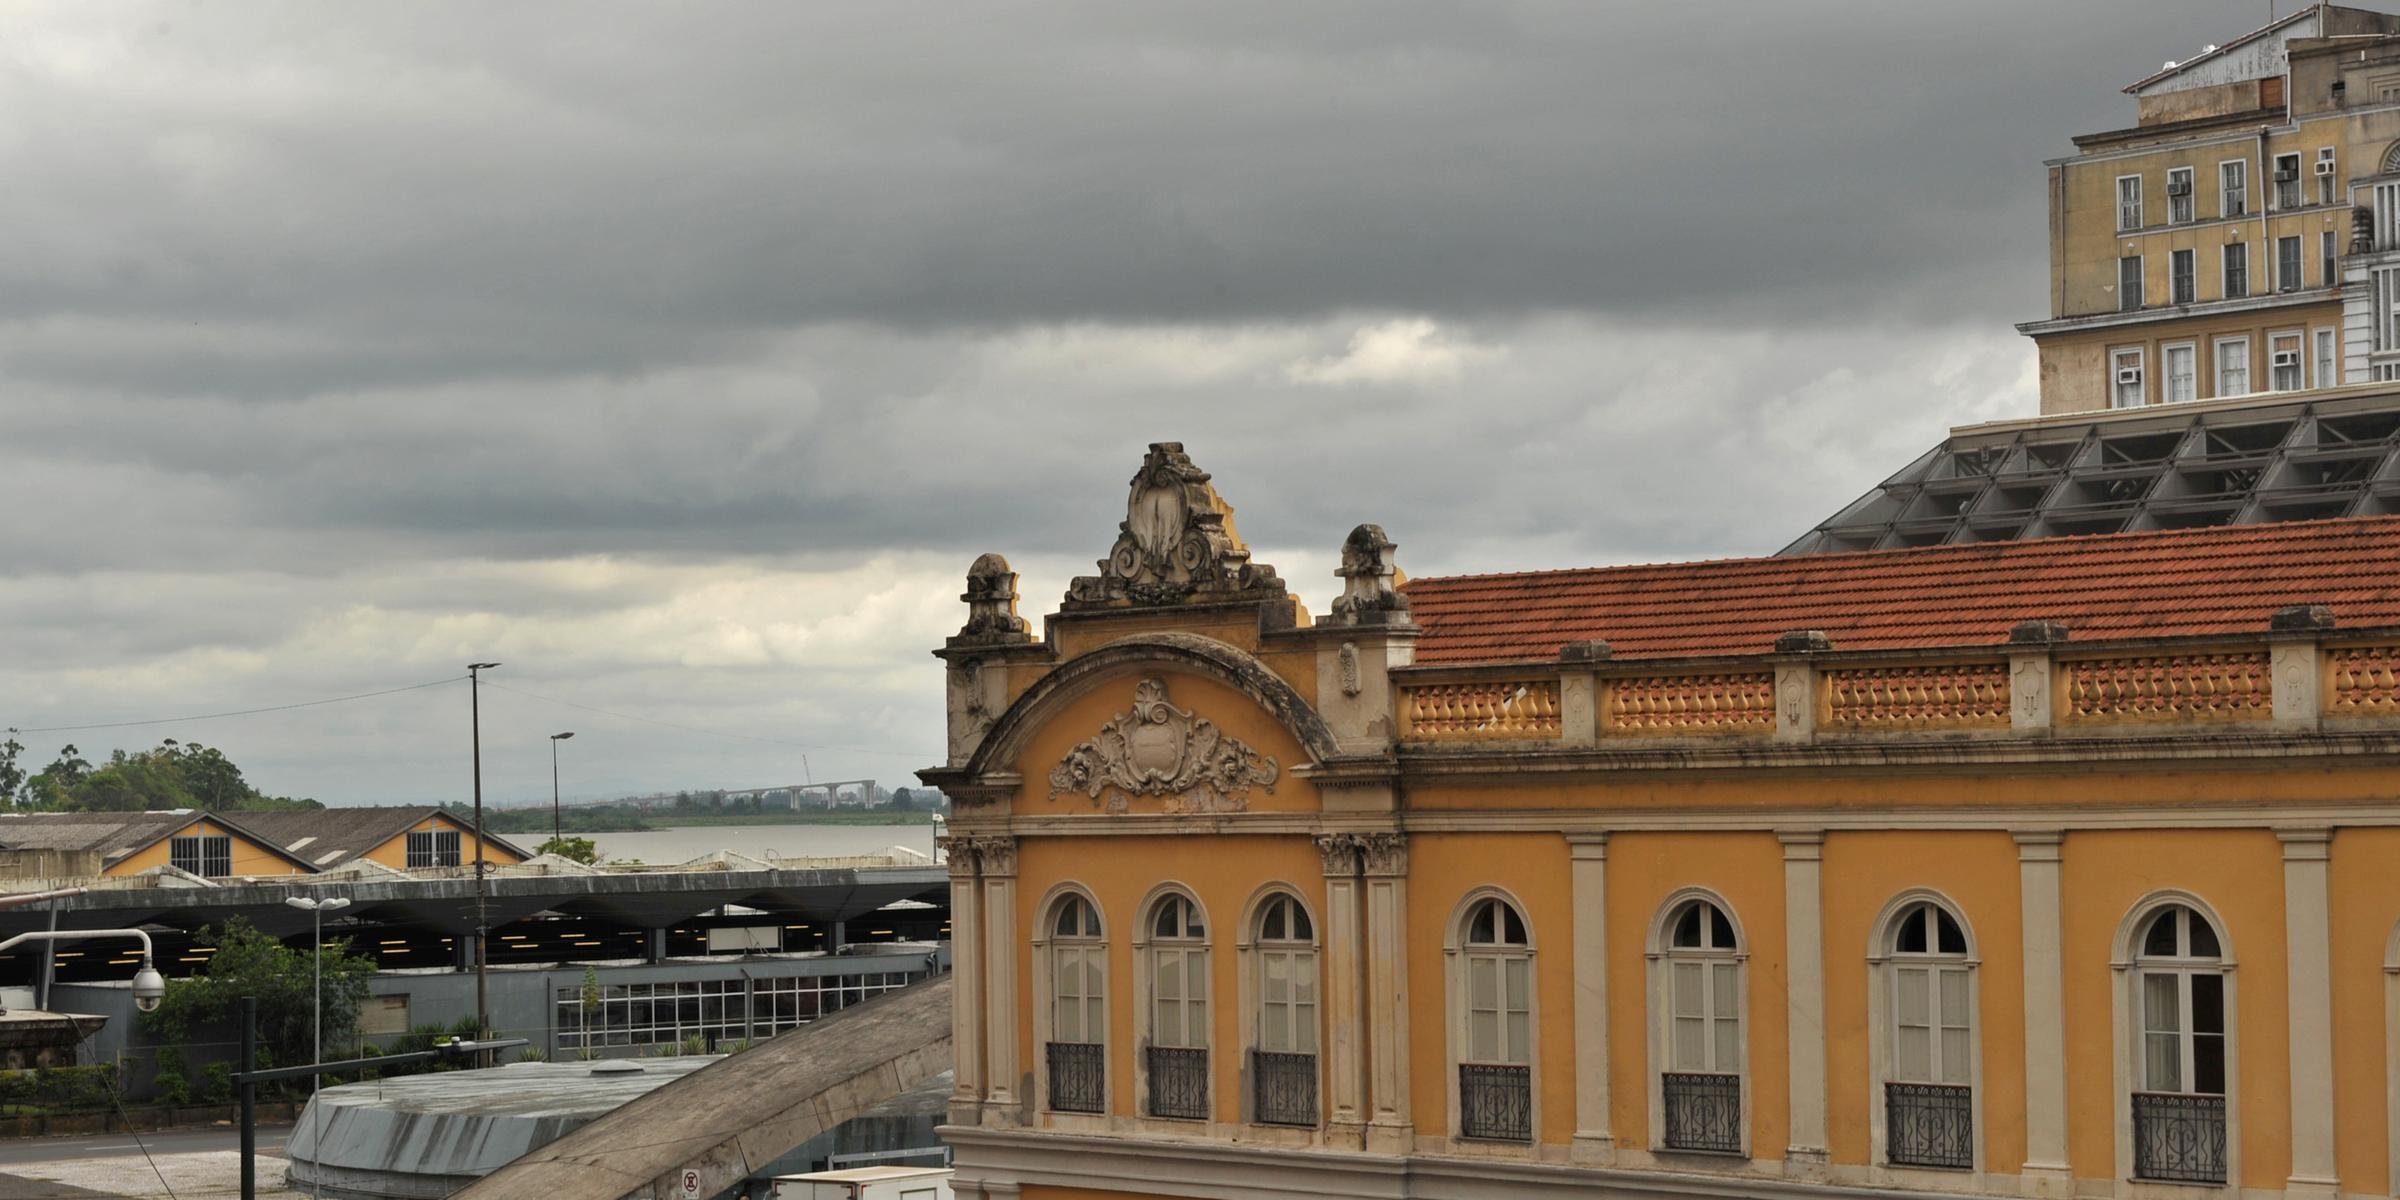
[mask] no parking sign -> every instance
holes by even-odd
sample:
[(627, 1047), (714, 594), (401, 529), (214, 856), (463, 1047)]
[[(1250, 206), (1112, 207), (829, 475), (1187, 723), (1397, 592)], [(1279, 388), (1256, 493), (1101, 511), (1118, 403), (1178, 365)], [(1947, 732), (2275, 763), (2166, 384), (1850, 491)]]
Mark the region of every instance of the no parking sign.
[(679, 1173), (678, 1186), (680, 1195), (688, 1200), (697, 1200), (701, 1195), (701, 1178), (695, 1169), (686, 1168)]

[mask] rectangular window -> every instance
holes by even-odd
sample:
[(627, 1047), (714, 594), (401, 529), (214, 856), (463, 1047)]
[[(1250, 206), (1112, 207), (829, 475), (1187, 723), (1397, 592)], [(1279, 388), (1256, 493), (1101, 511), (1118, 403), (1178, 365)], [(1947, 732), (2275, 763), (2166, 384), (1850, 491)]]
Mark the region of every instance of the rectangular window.
[(2242, 216), (2247, 213), (2246, 160), (2226, 160), (2219, 164), (2220, 180), (2220, 217), (2227, 218)]
[(2120, 311), (2132, 311), (2143, 307), (2143, 273), (2141, 255), (2120, 257), (2119, 264), (2119, 289)]
[(2323, 231), (2320, 236), (2320, 286), (2331, 287), (2336, 286), (2339, 282), (2336, 234), (2332, 231)]
[(232, 876), (231, 838), (225, 835), (194, 835), (173, 837), (170, 842), (170, 865), (177, 869), (208, 878), (219, 878)]
[(461, 866), (461, 835), (456, 831), (418, 831), (407, 834), (406, 866), (411, 869)]
[(2162, 358), (2164, 377), (2163, 401), (2170, 403), (2190, 401), (2196, 398), (2196, 347), (2192, 342), (2162, 347)]
[(2220, 338), (2214, 344), (2216, 363), (2214, 395), (2218, 397), (2242, 396), (2251, 393), (2250, 374), (2250, 346), (2248, 337)]
[(2138, 407), (2145, 403), (2144, 354), (2140, 347), (2113, 351), (2110, 357), (2112, 376), (2112, 407), (2120, 408)]
[(2336, 149), (2332, 147), (2322, 147), (2317, 150), (2314, 168), (2318, 194), (2318, 203), (2322, 205), (2334, 205), (2338, 193)]
[(2270, 368), (2270, 389), (2276, 391), (2301, 390), (2305, 385), (2304, 337), (2301, 331), (2293, 331), (2269, 334)]
[(2167, 187), (2170, 206), (2170, 222), (2174, 224), (2190, 224), (2194, 219), (2193, 184), (2193, 170), (2188, 167), (2170, 169), (2167, 174)]
[(2300, 180), (2301, 168), (2301, 156), (2295, 153), (2277, 155), (2273, 161), (2276, 206), (2280, 211), (2302, 207), (2303, 188)]
[(2380, 251), (2400, 247), (2400, 183), (2387, 182), (2375, 184), (2373, 191), (2373, 234), (2372, 249)]
[(2379, 267), (2373, 273), (2375, 311), (2377, 318), (2372, 345), (2373, 351), (2382, 352), (2400, 350), (2400, 267)]
[(2193, 303), (2196, 295), (2195, 266), (2196, 251), (2189, 249), (2179, 249), (2171, 252), (2171, 304), (2182, 305)]
[(2224, 299), (2235, 299), (2247, 296), (2249, 291), (2247, 272), (2247, 243), (2235, 242), (2222, 246), (2222, 294)]
[(2298, 235), (2278, 237), (2276, 244), (2276, 287), (2279, 292), (2290, 292), (2298, 290), (2303, 286), (2302, 241)]
[(2118, 229), (2122, 231), (2137, 230), (2143, 226), (2143, 200), (2142, 177), (2137, 174), (2117, 177), (2118, 213)]
[(2335, 329), (2328, 327), (2314, 330), (2315, 356), (2315, 372), (2313, 386), (2321, 388), (2336, 386), (2342, 381), (2335, 359), (2337, 347)]

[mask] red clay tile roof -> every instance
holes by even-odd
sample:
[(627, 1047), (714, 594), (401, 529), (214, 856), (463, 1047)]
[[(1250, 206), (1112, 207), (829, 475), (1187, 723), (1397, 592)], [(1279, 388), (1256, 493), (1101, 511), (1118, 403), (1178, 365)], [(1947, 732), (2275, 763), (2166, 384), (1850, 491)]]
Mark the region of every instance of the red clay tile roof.
[(2400, 627), (2400, 517), (2370, 517), (2000, 542), (1902, 550), (1599, 568), (1536, 573), (1416, 578), (1404, 585), (1416, 620), (1425, 627), (1415, 661), (1429, 665), (1552, 659), (1567, 642), (1605, 638), (1617, 659), (1758, 655), (1770, 652), (1778, 634), (1802, 629), (1823, 630), (1840, 651), (1998, 644), (2018, 621), (2049, 618), (2069, 625), (2073, 640), (2264, 633), (2275, 610), (2295, 604), (2329, 604), (2341, 628)]

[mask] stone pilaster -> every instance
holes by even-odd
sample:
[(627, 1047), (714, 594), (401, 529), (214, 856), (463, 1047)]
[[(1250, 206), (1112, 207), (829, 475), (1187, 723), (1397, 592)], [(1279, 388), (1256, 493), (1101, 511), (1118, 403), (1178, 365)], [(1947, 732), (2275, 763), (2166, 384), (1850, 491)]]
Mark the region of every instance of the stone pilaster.
[(1823, 986), (1822, 907), (1822, 854), (1824, 835), (1820, 830), (1778, 830), (1784, 851), (1789, 1059), (1789, 1145), (1785, 1152), (1786, 1174), (1822, 1175), (1828, 1157), (1826, 1066)]
[(1367, 1037), (1365, 1004), (1365, 914), (1355, 835), (1337, 834), (1316, 838), (1323, 860), (1326, 889), (1324, 956), (1324, 999), (1327, 1015), (1327, 1135), (1330, 1142), (1345, 1149), (1363, 1149), (1367, 1116), (1364, 1058)]
[(1367, 1011), (1370, 1035), (1368, 1062), (1368, 1150), (1402, 1155), (1413, 1150), (1414, 1126), (1409, 1094), (1410, 1010), (1406, 953), (1408, 851), (1404, 835), (1397, 833), (1368, 833), (1360, 836), (1360, 863), (1366, 921)]
[(979, 1125), (984, 1094), (984, 1057), (982, 1052), (985, 1030), (983, 1003), (985, 980), (979, 880), (972, 838), (953, 836), (940, 839), (947, 853), (950, 876), (952, 963), (954, 977), (953, 1040), (955, 1057), (954, 1086), (949, 1105), (948, 1121), (956, 1125)]
[[(984, 938), (985, 992), (983, 1003), (989, 1035), (985, 1040), (985, 1124), (1020, 1124), (1025, 1116), (1020, 1095), (1018, 976), (1018, 938), (1016, 928), (1017, 845), (1013, 837), (987, 836), (976, 838)], [(958, 915), (953, 912), (953, 930), (958, 927)]]
[(2286, 1197), (2336, 1197), (2340, 1191), (2334, 1144), (2336, 1113), (2333, 1080), (2333, 1037), (2330, 992), (2329, 829), (2278, 829), (2284, 855), (2286, 899), (2292, 1173), (2286, 1184)]
[(2073, 1182), (2067, 1156), (2066, 1061), (2063, 977), (2061, 869), (2062, 834), (2052, 831), (2016, 833), (2019, 847), (2025, 1018), (2027, 1159), (2022, 1172), (2028, 1195), (2066, 1196)]
[(1576, 1122), (1571, 1153), (1577, 1164), (1609, 1165), (1615, 1157), (1610, 1111), (1610, 1048), (1608, 1034), (1608, 986), (1606, 916), (1606, 835), (1570, 836), (1573, 1005)]

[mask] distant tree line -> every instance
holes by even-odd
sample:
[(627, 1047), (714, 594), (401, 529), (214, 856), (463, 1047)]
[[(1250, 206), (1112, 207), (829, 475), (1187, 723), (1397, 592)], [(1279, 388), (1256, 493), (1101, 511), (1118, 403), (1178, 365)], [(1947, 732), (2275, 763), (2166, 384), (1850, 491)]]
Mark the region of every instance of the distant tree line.
[(74, 743), (63, 746), (48, 766), (30, 773), (22, 761), (25, 748), (12, 731), (0, 743), (0, 803), (19, 811), (130, 812), (181, 809), (220, 811), (274, 811), (323, 808), (317, 800), (265, 795), (247, 782), (238, 766), (217, 748), (165, 738), (157, 748), (136, 751), (112, 750), (99, 766), (87, 761)]
[[(679, 791), (670, 803), (630, 800), (564, 807), (557, 813), (557, 828), (564, 833), (632, 832), (674, 825), (676, 817), (789, 817), (798, 814), (934, 813), (947, 811), (946, 797), (934, 789), (897, 788), (886, 792), (878, 787), (876, 795), (863, 804), (852, 803), (833, 810), (817, 804), (794, 810), (785, 800), (762, 801), (756, 793), (733, 793), (722, 790)], [(548, 805), (502, 808), (486, 804), (484, 826), (493, 833), (547, 833), (553, 829), (553, 811)], [(454, 802), (444, 806), (463, 820), (472, 821), (472, 807)]]

